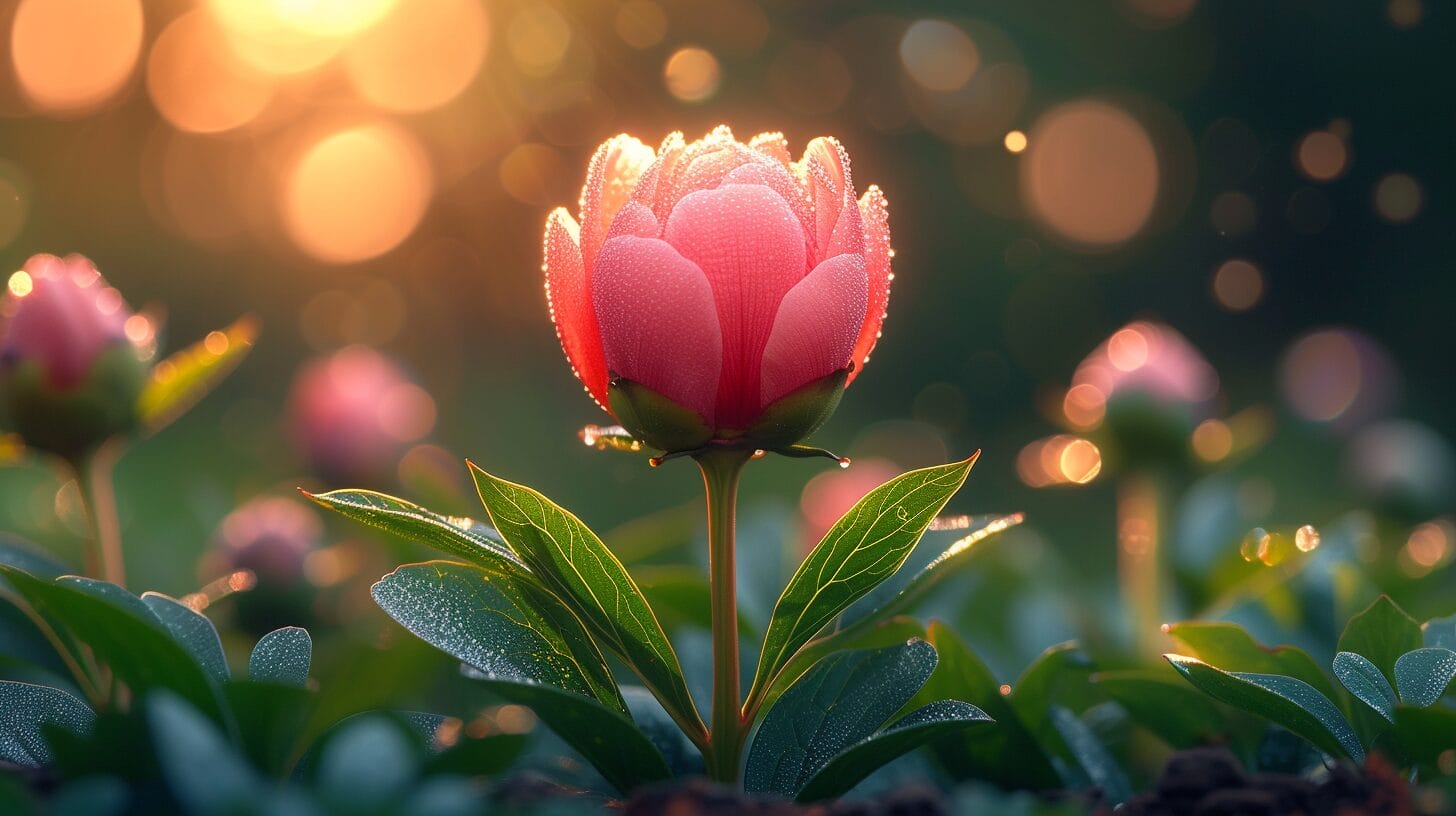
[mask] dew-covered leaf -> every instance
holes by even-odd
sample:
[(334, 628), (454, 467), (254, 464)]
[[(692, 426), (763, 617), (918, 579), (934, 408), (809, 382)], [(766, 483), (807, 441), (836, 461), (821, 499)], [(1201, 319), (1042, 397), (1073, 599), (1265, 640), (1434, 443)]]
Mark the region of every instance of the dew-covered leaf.
[(1332, 668), (1337, 679), (1351, 694), (1386, 720), (1393, 723), (1393, 711), (1397, 702), (1395, 692), (1386, 678), (1370, 660), (1352, 652), (1340, 652), (1335, 655)]
[(338, 490), (320, 494), (304, 494), (317, 503), (350, 518), (478, 565), (489, 566), (505, 561), (520, 566), (521, 562), (495, 530), (470, 518), (445, 516), (393, 496), (366, 490)]
[(1065, 707), (1053, 705), (1049, 708), (1048, 715), (1050, 722), (1087, 778), (1116, 806), (1131, 798), (1131, 787), (1126, 775), (1091, 728), (1078, 716)]
[(1060, 787), (1062, 782), (1044, 751), (1000, 689), (1000, 685), (989, 669), (944, 622), (933, 621), (928, 628), (927, 637), (937, 650), (939, 662), (933, 674), (911, 702), (915, 705), (926, 705), (941, 699), (959, 699), (975, 705), (995, 720), (996, 726), (947, 736), (933, 741), (931, 751), (949, 774), (959, 780), (982, 780), (1010, 788), (1040, 790)]
[(589, 697), (545, 684), (531, 684), (489, 676), (472, 667), (465, 666), (465, 673), (505, 700), (528, 707), (565, 742), (579, 753), (613, 786), (625, 793), (645, 784), (669, 778), (673, 774), (662, 753), (626, 715)]
[(145, 433), (152, 434), (169, 424), (185, 412), (236, 367), (252, 348), (257, 334), (257, 321), (250, 316), (240, 319), (222, 331), (210, 333), (205, 339), (175, 353), (154, 366), (137, 404), (137, 413)]
[(759, 710), (765, 710), (812, 667), (827, 656), (844, 650), (876, 649), (899, 645), (913, 638), (926, 639), (926, 628), (916, 619), (902, 615), (883, 620), (871, 627), (856, 627), (827, 634), (806, 644), (786, 664), (763, 697)]
[(1352, 618), (1339, 638), (1337, 651), (1358, 653), (1374, 664), (1392, 685), (1396, 680), (1394, 670), (1396, 660), (1403, 654), (1422, 647), (1422, 632), (1419, 624), (1386, 596), (1382, 595), (1367, 608)]
[(1165, 655), (1169, 662), (1194, 685), (1215, 699), (1273, 722), (1304, 738), (1326, 753), (1363, 761), (1364, 751), (1352, 727), (1330, 699), (1302, 680), (1288, 676), (1241, 672), (1225, 672), (1194, 658), (1180, 655)]
[[(794, 796), (838, 754), (875, 733), (921, 689), (937, 664), (935, 648), (924, 640), (916, 639), (884, 649), (840, 652), (823, 659), (787, 690), (766, 714), (753, 739), (747, 759), (744, 784), (748, 790)], [(841, 780), (852, 785), (857, 780)]]
[(1293, 646), (1265, 647), (1257, 642), (1241, 627), (1234, 623), (1189, 621), (1170, 625), (1167, 633), (1200, 660), (1226, 671), (1284, 675), (1297, 678), (1310, 685), (1331, 700), (1336, 696), (1335, 688), (1318, 664), (1305, 651)]
[(936, 738), (950, 736), (976, 725), (989, 725), (994, 721), (974, 705), (956, 700), (940, 700), (914, 710), (880, 731), (843, 750), (812, 776), (795, 797), (800, 802), (812, 802), (840, 796), (878, 768)]
[(8, 533), (0, 533), (0, 565), (6, 566), (21, 570), (39, 578), (52, 579), (71, 571), (67, 567), (27, 541), (21, 538)]
[(1456, 650), (1456, 615), (1443, 618), (1433, 618), (1422, 625), (1423, 639), (1423, 645), (1427, 647), (1441, 647)]
[(254, 681), (275, 683), (289, 686), (302, 687), (306, 685), (312, 657), (312, 640), (307, 630), (299, 627), (284, 627), (265, 634), (255, 645), (248, 662), (248, 678)]
[(146, 592), (140, 598), (180, 644), (217, 680), (226, 680), (229, 675), (226, 659), (218, 632), (210, 619), (173, 598), (159, 593)]
[(1210, 743), (1224, 733), (1223, 717), (1209, 698), (1172, 673), (1143, 670), (1125, 670), (1095, 673), (1091, 679), (1100, 690), (1123, 707), (1134, 722), (1156, 734), (1174, 748), (1187, 748)]
[(829, 622), (900, 568), (928, 526), (964, 482), (977, 457), (973, 454), (968, 460), (907, 472), (872, 490), (837, 521), (800, 566), (775, 604), (748, 699), (757, 702), (786, 663)]
[(316, 771), (317, 786), (322, 794), (339, 812), (357, 812), (370, 810), (401, 795), (416, 775), (420, 754), (411, 742), (412, 736), (400, 723), (383, 714), (372, 712), (349, 718), (331, 735), (320, 751)]
[(49, 582), (1, 565), (0, 570), (27, 603), (89, 648), (98, 660), (110, 667), (116, 678), (129, 686), (136, 695), (144, 695), (156, 689), (171, 689), (208, 715), (222, 716), (216, 681), (174, 637), (143, 601), (114, 584), (68, 575)]
[(682, 729), (698, 741), (706, 732), (687, 686), (677, 655), (644, 596), (621, 562), (580, 519), (533, 489), (495, 477), (470, 463), (470, 470), (493, 523), (510, 546), (540, 580), (562, 599), (604, 646), (620, 657), (658, 698)]
[(47, 764), (51, 759), (51, 752), (42, 732), (45, 726), (59, 726), (80, 734), (89, 733), (95, 721), (95, 714), (87, 704), (67, 692), (50, 687), (0, 680), (0, 760), (23, 766), (34, 767)]
[(595, 699), (620, 712), (627, 711), (601, 654), (575, 615), (558, 599), (528, 579), (502, 569), (440, 561), (403, 566), (381, 579), (371, 590), (375, 601), (385, 612), (418, 637), (489, 676), (511, 682), (550, 685)]
[(1401, 701), (1409, 705), (1423, 708), (1431, 706), (1441, 698), (1456, 675), (1456, 651), (1440, 647), (1415, 649), (1399, 657), (1395, 664), (1395, 674)]

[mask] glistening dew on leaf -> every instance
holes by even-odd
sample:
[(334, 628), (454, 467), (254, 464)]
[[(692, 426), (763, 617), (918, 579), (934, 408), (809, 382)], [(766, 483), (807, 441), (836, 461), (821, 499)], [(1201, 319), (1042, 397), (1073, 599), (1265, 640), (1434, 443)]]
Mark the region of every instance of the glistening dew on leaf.
[(886, 200), (873, 185), (857, 200), (847, 152), (834, 138), (815, 138), (794, 162), (782, 134), (761, 134), (744, 143), (723, 125), (691, 144), (673, 132), (656, 151), (624, 133), (602, 144), (590, 164), (577, 218), (560, 207), (547, 220), (544, 254), (548, 298), (562, 349), (590, 395), (636, 437), (668, 453), (688, 452), (711, 444), (785, 450), (810, 434), (831, 414), (844, 387), (857, 376), (878, 339), (892, 279)]

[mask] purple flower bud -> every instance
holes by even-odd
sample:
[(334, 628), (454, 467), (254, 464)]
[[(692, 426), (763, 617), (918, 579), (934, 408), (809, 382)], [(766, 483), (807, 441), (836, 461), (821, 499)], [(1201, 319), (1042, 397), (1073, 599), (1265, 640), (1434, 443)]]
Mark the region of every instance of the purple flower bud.
[(295, 499), (274, 496), (253, 499), (237, 508), (223, 519), (214, 536), (214, 553), (223, 568), (229, 570), (248, 570), (256, 575), (260, 588), (285, 588), (297, 585), (304, 577), (304, 563), (308, 555), (318, 547), (323, 533), (322, 524), (314, 512)]

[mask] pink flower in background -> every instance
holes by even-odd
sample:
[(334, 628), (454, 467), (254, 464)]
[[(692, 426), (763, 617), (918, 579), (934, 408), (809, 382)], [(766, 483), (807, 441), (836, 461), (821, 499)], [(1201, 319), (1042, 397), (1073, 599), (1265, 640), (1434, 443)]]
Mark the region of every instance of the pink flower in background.
[(832, 138), (811, 140), (800, 160), (793, 162), (782, 134), (764, 134), (740, 143), (726, 127), (690, 144), (675, 132), (656, 151), (624, 134), (602, 144), (590, 164), (577, 219), (560, 207), (548, 219), (545, 240), (547, 290), (558, 335), (570, 363), (592, 397), (611, 412), (609, 390), (614, 376), (645, 387), (694, 413), (716, 438), (729, 438), (753, 426), (773, 402), (852, 366), (844, 381), (853, 380), (875, 345), (885, 313), (892, 274), (885, 198), (873, 185), (857, 200), (846, 151)]
[(75, 253), (64, 258), (39, 253), (27, 260), (20, 272), (12, 276), (0, 315), (0, 363), (9, 368), (33, 361), (39, 365), (45, 384), (60, 392), (81, 386), (95, 361), (113, 346), (127, 342), (124, 325), (131, 314), (118, 291), (108, 286), (91, 260)]
[(426, 435), (433, 426), (436, 414), (433, 399), (390, 360), (372, 348), (353, 346), (303, 364), (295, 377), (288, 405), (293, 437), (301, 455), (316, 473), (329, 482), (378, 484), (389, 480), (406, 446)]
[(801, 496), (801, 511), (804, 523), (804, 545), (806, 550), (814, 548), (838, 519), (850, 510), (855, 504), (872, 490), (904, 472), (893, 461), (881, 458), (858, 459), (851, 468), (834, 469), (818, 474), (807, 483)]
[(322, 523), (311, 509), (293, 498), (265, 497), (250, 500), (233, 511), (221, 522), (214, 536), (214, 556), (219, 565), (228, 570), (248, 570), (254, 574), (261, 585), (283, 587), (299, 584), (304, 579), (304, 562), (308, 555), (319, 547), (323, 533)]
[(1064, 403), (1066, 415), (1074, 425), (1088, 429), (1100, 423), (1107, 401), (1119, 396), (1141, 394), (1161, 403), (1196, 408), (1205, 408), (1217, 393), (1219, 383), (1216, 371), (1181, 334), (1167, 325), (1137, 320), (1120, 329), (1093, 351), (1077, 368)]

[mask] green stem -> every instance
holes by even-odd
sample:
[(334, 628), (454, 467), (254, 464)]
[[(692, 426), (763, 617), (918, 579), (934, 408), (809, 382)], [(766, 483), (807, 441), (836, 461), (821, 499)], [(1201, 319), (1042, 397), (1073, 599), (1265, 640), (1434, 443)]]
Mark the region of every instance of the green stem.
[(736, 602), (735, 561), (735, 519), (738, 485), (743, 466), (751, 457), (752, 451), (717, 447), (695, 456), (703, 476), (707, 501), (713, 654), (713, 692), (709, 746), (705, 760), (708, 776), (715, 781), (736, 785), (740, 755), (746, 735), (745, 721), (740, 710), (740, 670)]
[(85, 565), (87, 574), (124, 587), (125, 573), (119, 521), (112, 481), (112, 472), (120, 451), (119, 445), (114, 442), (107, 442), (93, 452), (72, 463), (81, 495), (92, 529), (92, 538), (87, 547)]

